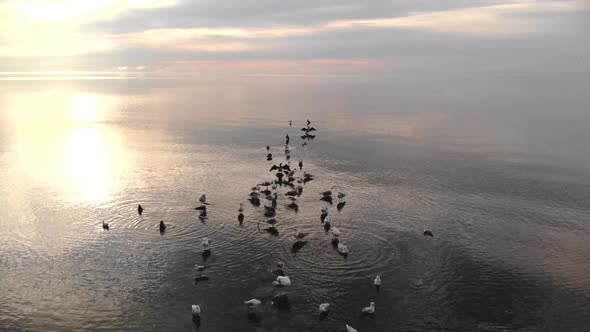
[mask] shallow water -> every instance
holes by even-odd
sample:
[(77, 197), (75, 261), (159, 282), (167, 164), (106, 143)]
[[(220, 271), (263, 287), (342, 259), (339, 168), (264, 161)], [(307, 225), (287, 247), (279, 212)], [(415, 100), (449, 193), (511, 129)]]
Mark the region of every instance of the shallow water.
[[(346, 322), (361, 331), (585, 331), (590, 325), (590, 211), (589, 114), (569, 106), (569, 96), (527, 99), (526, 90), (515, 96), (503, 86), (483, 86), (478, 97), (453, 90), (436, 81), (386, 81), (356, 77), (245, 77), (208, 80), (143, 80), (4, 82), (0, 86), (0, 271), (0, 328), (11, 330), (195, 330), (189, 305), (200, 304), (203, 310), (200, 331), (342, 331)], [(278, 203), (278, 237), (257, 230), (256, 223), (264, 219), (262, 207), (255, 208), (247, 200), (250, 187), (272, 177), (268, 167), (284, 160), (283, 146), (286, 133), (291, 136), (292, 161), (304, 160), (304, 169), (316, 175), (316, 180), (306, 183), (296, 212), (287, 208), (288, 200), (282, 194)], [(320, 192), (332, 186), (349, 194), (343, 210), (330, 206), (331, 223), (342, 231), (341, 240), (351, 249), (347, 259), (337, 254), (320, 222)], [(290, 311), (282, 312), (271, 306), (274, 261), (286, 261), (286, 273), (292, 278)], [(208, 281), (195, 282), (194, 263), (203, 263), (201, 239), (206, 236), (212, 240), (212, 255), (206, 259)], [(254, 297), (263, 301), (260, 322), (249, 322), (243, 301)], [(318, 130), (317, 137), (302, 148), (299, 129), (308, 117)], [(304, 246), (294, 254), (291, 233), (295, 227), (310, 233)], [(206, 221), (194, 210), (200, 192), (206, 192), (210, 204)], [(316, 309), (321, 302), (332, 303), (330, 314), (321, 322)], [(360, 309), (376, 301), (375, 317), (360, 317)], [(245, 203), (245, 223), (240, 226), (237, 221), (239, 203)], [(384, 284), (377, 293), (371, 282), (380, 273)], [(161, 236), (156, 225), (162, 219), (171, 227)], [(273, 162), (266, 161), (266, 145), (272, 145)], [(433, 230), (435, 238), (422, 237), (425, 226)], [(141, 217), (136, 213), (137, 203), (146, 209)], [(101, 221), (109, 223), (111, 231), (102, 231)], [(414, 91), (418, 86), (428, 94)]]

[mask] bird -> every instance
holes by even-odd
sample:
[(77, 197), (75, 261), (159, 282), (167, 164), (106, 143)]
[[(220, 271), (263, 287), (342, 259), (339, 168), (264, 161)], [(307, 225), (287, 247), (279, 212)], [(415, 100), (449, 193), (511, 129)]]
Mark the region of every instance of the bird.
[(266, 222), (267, 223), (271, 225), (273, 225), (278, 221), (274, 218), (269, 218), (271, 219), (267, 219)]
[(291, 285), (291, 281), (289, 277), (287, 276), (278, 276), (276, 280), (274, 282), (273, 280), (273, 285), (278, 286), (289, 286)]
[(321, 209), (321, 213), (324, 214), (328, 214), (329, 209), (328, 208), (327, 206), (322, 206)]
[(374, 281), (374, 285), (377, 287), (380, 287), (382, 282), (380, 276), (381, 275), (377, 275)]
[(425, 237), (426, 236), (434, 237), (433, 232), (428, 229), (424, 229), (423, 233)]
[(340, 201), (346, 197), (347, 195), (346, 193), (338, 191), (337, 196), (339, 200)]
[(211, 241), (206, 237), (205, 236), (202, 240), (202, 245), (204, 249), (205, 250), (209, 250), (210, 243)]
[(138, 206), (138, 214), (141, 216), (144, 209), (143, 208), (140, 203)]
[(202, 193), (199, 198), (199, 200), (201, 204), (202, 205), (207, 204), (206, 201), (207, 198), (206, 197), (205, 193)]
[(324, 228), (327, 233), (330, 230), (331, 226), (330, 222), (329, 221), (325, 221), (324, 224)]
[(307, 120), (307, 124), (308, 126), (312, 123), (311, 122), (308, 118)]
[(272, 159), (272, 153), (268, 153), (267, 156), (267, 161), (271, 161)]
[(191, 308), (192, 310), (192, 315), (197, 315), (197, 316), (201, 313), (201, 309), (199, 305), (197, 305), (193, 304)]
[(319, 311), (320, 313), (324, 313), (328, 311), (330, 306), (330, 303), (321, 303), (319, 306)]
[(331, 229), (332, 233), (335, 238), (339, 237), (341, 235), (341, 231), (336, 227), (332, 227)]
[(374, 314), (375, 310), (375, 303), (373, 302), (371, 302), (369, 306), (362, 309), (361, 310), (362, 313), (365, 314)]
[(240, 203), (239, 207), (238, 212), (242, 213), (244, 211), (244, 207), (243, 203)]
[(358, 332), (358, 330), (354, 329), (354, 328), (347, 324), (346, 325), (347, 332)]
[(297, 240), (298, 241), (302, 239), (307, 236), (307, 233), (304, 233), (300, 231), (296, 228), (293, 232), (293, 235)]
[(290, 138), (288, 134), (286, 136), (286, 144), (289, 144)]
[(303, 164), (303, 163), (302, 159), (300, 159), (298, 164), (300, 169), (301, 170), (302, 170)]
[(167, 226), (166, 226), (163, 221), (164, 220), (160, 221), (159, 228), (161, 233), (163, 233), (165, 230)]
[(252, 300), (244, 301), (244, 304), (248, 305), (251, 308), (253, 308), (261, 304), (262, 302), (260, 300), (256, 299), (250, 299)]
[(339, 253), (346, 256), (348, 254), (348, 250), (347, 246), (344, 245), (340, 243), (338, 243), (338, 249)]
[(292, 120), (289, 121), (289, 126), (292, 126)]
[(266, 147), (267, 152), (268, 151), (270, 150), (270, 146), (268, 144)]
[(239, 213), (238, 218), (239, 223), (242, 224), (244, 220), (244, 215), (243, 213)]
[(321, 193), (322, 196), (327, 197), (325, 196), (330, 196), (330, 197), (332, 196), (332, 192), (334, 188), (333, 186), (329, 188), (329, 190), (322, 192)]
[(277, 267), (282, 269), (285, 265), (285, 263), (280, 261), (277, 261), (276, 264)]
[(102, 224), (102, 228), (105, 230), (109, 230), (109, 224), (104, 222), (103, 220)]
[(200, 275), (202, 275), (202, 272), (209, 267), (207, 266), (206, 266), (195, 264), (195, 268), (199, 274)]

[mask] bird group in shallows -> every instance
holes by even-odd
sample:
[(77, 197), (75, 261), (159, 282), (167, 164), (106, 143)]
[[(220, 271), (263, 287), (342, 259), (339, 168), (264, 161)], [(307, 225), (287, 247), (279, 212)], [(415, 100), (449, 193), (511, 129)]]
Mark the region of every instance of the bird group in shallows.
[[(272, 179), (263, 180), (252, 187), (247, 198), (255, 209), (263, 205), (264, 219), (255, 222), (259, 232), (264, 231), (272, 236), (279, 236), (277, 209), (278, 201), (284, 196), (288, 203), (286, 207), (297, 212), (300, 206), (299, 200), (303, 193), (305, 184), (315, 179), (315, 175), (303, 169), (303, 159), (299, 158), (297, 167), (291, 167), (291, 152), (296, 150), (289, 145), (291, 139), (288, 133), (285, 137), (284, 156), (286, 160), (270, 167), (269, 172), (274, 172)], [(330, 206), (337, 199), (336, 207), (339, 212), (345, 207), (347, 194), (343, 191), (337, 190), (332, 185), (329, 189), (319, 192), (319, 200), (329, 204), (321, 207), (320, 220), (323, 229), (327, 234), (331, 234), (330, 242), (337, 253), (346, 259), (351, 249), (342, 241), (342, 232), (330, 219)], [(272, 305), (280, 309), (289, 309), (289, 296), (285, 289), (292, 285), (292, 278), (285, 273), (285, 263), (279, 261), (271, 271), (276, 277), (271, 284), (281, 290), (272, 296)], [(306, 239), (313, 234), (303, 231), (295, 227), (292, 231), (293, 242), (291, 252), (296, 255), (307, 243)], [(253, 298), (242, 302), (247, 306), (249, 318), (255, 321), (260, 321), (258, 309), (263, 303), (260, 299)], [(205, 193), (200, 193), (195, 210), (199, 211), (198, 218), (202, 221), (207, 220), (207, 197)], [(311, 121), (307, 120), (305, 127), (301, 128), (303, 141), (302, 148), (315, 138), (317, 130), (311, 126)], [(209, 279), (204, 273), (210, 266), (195, 264), (195, 281), (204, 281)], [(200, 327), (202, 309), (199, 304), (192, 304), (191, 309), (193, 322)], [(318, 312), (320, 319), (326, 318), (333, 306), (330, 302), (319, 303)], [(202, 256), (205, 261), (211, 254), (211, 240), (207, 237), (203, 237), (201, 244), (203, 249)], [(368, 306), (361, 308), (360, 312), (362, 316), (375, 314), (376, 302), (370, 302)], [(238, 209), (238, 222), (241, 226), (245, 221), (245, 209), (244, 204), (240, 203)], [(377, 275), (372, 283), (378, 292), (382, 284), (381, 276)], [(163, 236), (168, 227), (162, 219), (159, 224), (159, 231)], [(271, 146), (266, 145), (267, 161), (273, 161)], [(424, 228), (423, 236), (434, 237), (433, 231)], [(142, 216), (145, 210), (140, 203), (137, 207), (138, 216)], [(345, 324), (347, 332), (353, 332), (358, 331), (350, 325)], [(109, 224), (102, 221), (103, 230), (109, 230)], [(279, 188), (286, 188), (286, 192), (279, 194)], [(290, 128), (294, 122), (289, 121)]]

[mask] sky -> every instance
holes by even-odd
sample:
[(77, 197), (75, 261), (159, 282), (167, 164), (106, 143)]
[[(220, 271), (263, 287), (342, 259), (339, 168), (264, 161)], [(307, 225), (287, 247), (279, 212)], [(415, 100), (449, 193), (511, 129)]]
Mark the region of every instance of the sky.
[(460, 75), (471, 72), (534, 73), (541, 71), (571, 75), (576, 80), (590, 73), (590, 0), (524, 0), (502, 1), (478, 0), (374, 0), (370, 1), (344, 0), (319, 1), (315, 0), (103, 0), (97, 1), (75, 0), (15, 1), (0, 1), (0, 73), (45, 71), (150, 72), (235, 72), (255, 74), (344, 74), (373, 73), (377, 75), (416, 74), (433, 72), (452, 75)]

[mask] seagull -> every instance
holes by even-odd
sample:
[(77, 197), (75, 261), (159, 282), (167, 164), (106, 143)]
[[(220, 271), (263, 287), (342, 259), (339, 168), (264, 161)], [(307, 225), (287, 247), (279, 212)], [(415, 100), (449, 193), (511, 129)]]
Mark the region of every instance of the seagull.
[(434, 237), (433, 233), (428, 229), (424, 229), (423, 233), (425, 237), (426, 236)]
[(195, 268), (199, 274), (200, 275), (202, 275), (202, 272), (209, 267), (207, 266), (206, 266), (195, 264)]
[(278, 276), (276, 280), (274, 282), (273, 280), (273, 285), (278, 286), (289, 286), (291, 285), (291, 281), (289, 277), (287, 276)]
[(260, 300), (256, 299), (250, 299), (252, 300), (244, 301), (244, 304), (248, 305), (251, 308), (253, 308), (261, 304), (262, 302)]
[(334, 227), (332, 227), (331, 230), (334, 237), (336, 238), (340, 236), (341, 232), (338, 228)]
[(106, 224), (103, 220), (102, 224), (102, 228), (105, 230), (109, 230), (109, 226), (107, 222)]
[(302, 239), (308, 235), (307, 233), (304, 233), (300, 231), (296, 228), (293, 232), (293, 235), (297, 240), (298, 241)]
[(358, 330), (354, 329), (354, 328), (347, 324), (346, 325), (347, 332), (358, 332)]
[(201, 309), (199, 305), (195, 305), (193, 304), (191, 308), (192, 308), (192, 315), (196, 315), (197, 316), (201, 313)]
[(332, 192), (334, 188), (333, 186), (331, 187), (330, 188), (330, 189), (321, 193), (321, 195), (325, 196), (324, 197), (328, 196), (330, 197), (332, 196)]
[(140, 203), (138, 206), (138, 214), (141, 216), (144, 209), (143, 208)]
[(339, 253), (343, 255), (347, 255), (348, 254), (348, 250), (347, 246), (343, 245), (340, 243), (338, 243), (338, 249)]
[(244, 207), (243, 203), (240, 203), (240, 205), (238, 211), (238, 212), (242, 213), (244, 211)]
[(377, 275), (374, 281), (374, 285), (377, 287), (381, 286), (381, 282), (382, 284), (381, 280), (380, 275)]
[(320, 313), (324, 313), (328, 311), (330, 306), (330, 303), (323, 303), (319, 305), (319, 309)]
[(366, 307), (360, 310), (364, 314), (374, 314), (375, 310), (375, 303), (373, 302), (371, 302), (369, 307)]
[(201, 205), (207, 204), (206, 201), (207, 198), (206, 197), (205, 193), (202, 193), (199, 198), (199, 200), (201, 203)]
[(209, 250), (210, 242), (210, 240), (206, 237), (205, 236), (202, 240), (202, 245), (204, 249), (205, 250)]
[(260, 191), (256, 190), (253, 190), (250, 194), (251, 197), (256, 197), (260, 196), (261, 192), (260, 194)]

